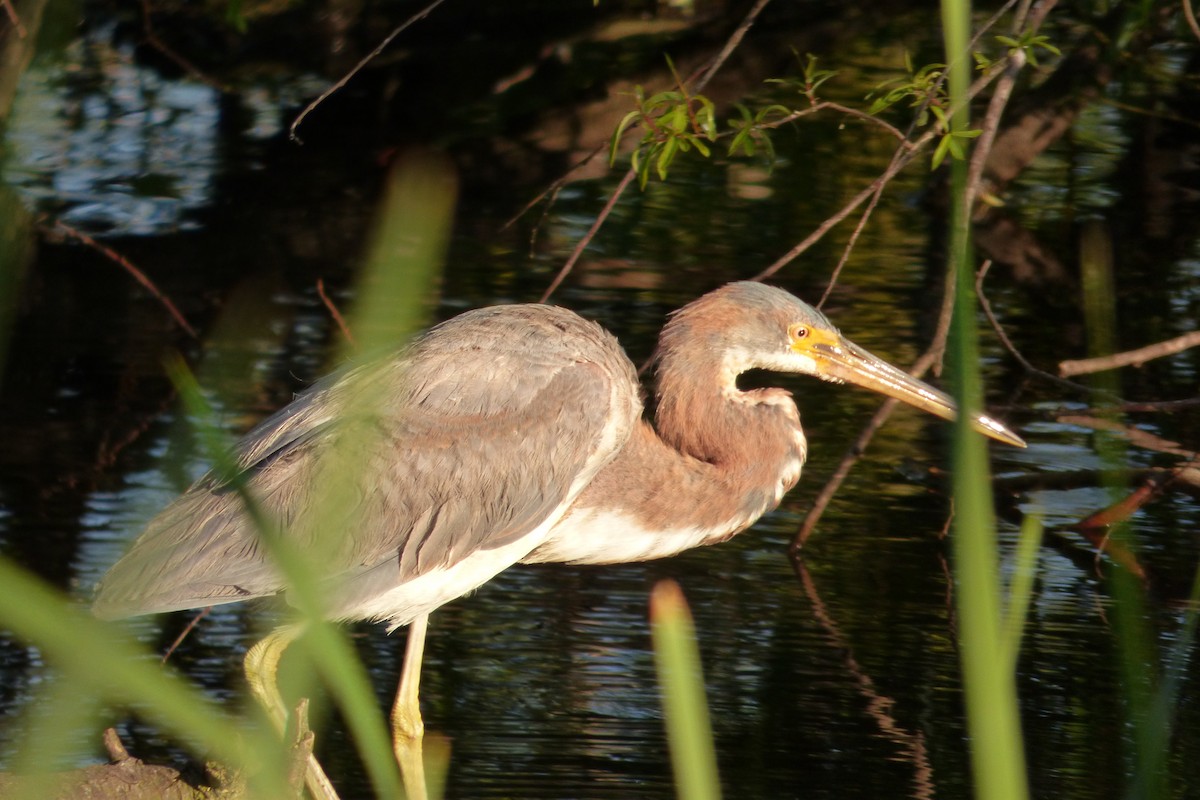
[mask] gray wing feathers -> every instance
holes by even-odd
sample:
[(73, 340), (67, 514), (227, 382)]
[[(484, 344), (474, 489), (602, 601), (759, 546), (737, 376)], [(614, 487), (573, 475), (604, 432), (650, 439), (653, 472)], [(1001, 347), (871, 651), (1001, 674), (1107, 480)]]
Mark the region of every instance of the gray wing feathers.
[[(456, 561), (475, 550), (499, 547), (528, 534), (570, 499), (618, 451), (641, 412), (633, 367), (610, 335), (568, 311), (544, 306), (510, 306), (472, 311), (433, 329), (398, 358), (357, 369), (316, 387), (251, 432), (239, 446), (239, 462), (250, 472), (249, 489), (294, 545), (308, 548), (321, 537), (322, 569), (329, 580), (334, 610)], [(112, 617), (204, 606), (277, 593), (285, 588), (244, 511), (240, 495), (207, 476), (152, 521), (133, 548), (103, 580), (94, 608), (98, 615)], [(332, 482), (347, 487), (346, 520), (336, 531), (314, 531), (329, 501), (323, 491)]]

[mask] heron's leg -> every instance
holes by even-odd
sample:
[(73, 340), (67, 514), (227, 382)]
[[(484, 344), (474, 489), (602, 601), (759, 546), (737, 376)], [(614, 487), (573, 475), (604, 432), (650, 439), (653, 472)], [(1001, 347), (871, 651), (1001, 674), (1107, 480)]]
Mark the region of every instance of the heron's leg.
[(419, 704), (419, 685), (424, 646), (428, 624), (428, 615), (422, 615), (410, 623), (402, 672), (391, 716), (394, 751), (400, 766), (406, 795), (411, 800), (425, 800), (427, 794), (424, 770), (422, 741), (424, 732), (424, 727)]
[[(302, 626), (285, 626), (277, 629), (247, 651), (244, 661), (244, 669), (250, 689), (259, 703), (266, 711), (272, 722), (281, 734), (285, 731), (288, 713), (277, 687), (277, 673), (279, 662), (284, 651), (302, 632)], [(308, 757), (305, 780), (311, 794), (318, 800), (338, 800), (338, 795), (316, 758), (310, 753)]]

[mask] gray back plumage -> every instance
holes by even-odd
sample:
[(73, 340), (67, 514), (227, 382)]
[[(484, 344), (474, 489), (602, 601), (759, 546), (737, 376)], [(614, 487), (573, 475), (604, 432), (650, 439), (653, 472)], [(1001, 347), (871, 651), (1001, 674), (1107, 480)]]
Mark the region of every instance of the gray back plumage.
[[(236, 447), (251, 492), (292, 545), (319, 553), (331, 616), (353, 616), (355, 606), (397, 585), (458, 561), (469, 553), (512, 544), (566, 505), (623, 444), (642, 412), (634, 368), (612, 336), (566, 309), (530, 305), (487, 308), (465, 313), (428, 331), (397, 356), (363, 366), (319, 384), (250, 432)], [(274, 594), (286, 589), (236, 491), (207, 475), (158, 516), (101, 583), (93, 609), (99, 616), (113, 617), (197, 607)], [(329, 520), (329, 506), (344, 512), (345, 519)], [(336, 484), (345, 491), (331, 498), (328, 489)]]

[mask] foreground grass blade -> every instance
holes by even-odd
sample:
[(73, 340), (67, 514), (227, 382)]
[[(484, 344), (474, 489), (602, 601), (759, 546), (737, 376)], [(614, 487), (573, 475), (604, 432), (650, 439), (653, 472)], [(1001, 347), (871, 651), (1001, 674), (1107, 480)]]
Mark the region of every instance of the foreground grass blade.
[[(1026, 800), (1028, 789), (1015, 677), (1006, 649), (1015, 647), (1003, 627), (1000, 583), (988, 454), (982, 437), (964, 421), (981, 408), (982, 394), (978, 353), (969, 210), (966, 206), (967, 161), (955, 158), (952, 163), (952, 205), (949, 253), (955, 276), (955, 302), (950, 353), (956, 384), (956, 395), (961, 411), (954, 433), (954, 496), (955, 500), (954, 559), (955, 596), (959, 617), (959, 638), (975, 798), (982, 800)], [(970, 3), (966, 0), (942, 0), (941, 8), (951, 107), (951, 136), (968, 130), (967, 94), (970, 81)]]
[(74, 691), (131, 707), (166, 730), (233, 768), (245, 770), (260, 797), (282, 796), (286, 786), (283, 747), (267, 729), (244, 729), (235, 725), (217, 707), (129, 639), (119, 627), (96, 620), (57, 591), (5, 559), (0, 559), (0, 624), (39, 649), (45, 659), (61, 672), (59, 679), (69, 682)]
[(719, 800), (720, 785), (699, 657), (691, 614), (678, 584), (663, 580), (653, 590), (650, 603), (653, 642), (678, 797), (682, 800)]
[(1010, 583), (1004, 617), (1004, 638), (1002, 649), (1008, 670), (1015, 674), (1020, 650), (1020, 645), (1034, 588), (1038, 556), (1042, 542), (1044, 529), (1040, 516), (1032, 513), (1023, 520), (1016, 553), (1012, 579)]

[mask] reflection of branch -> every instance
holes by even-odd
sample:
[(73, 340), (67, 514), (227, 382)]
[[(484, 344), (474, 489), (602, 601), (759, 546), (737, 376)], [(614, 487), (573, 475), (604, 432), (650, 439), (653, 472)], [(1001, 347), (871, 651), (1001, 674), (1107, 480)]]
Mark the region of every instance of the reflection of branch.
[(1190, 332), (1175, 338), (1133, 350), (1101, 357), (1078, 360), (1070, 360), (1059, 362), (1059, 374), (1063, 376), (1086, 374), (1128, 366), (1139, 366), (1152, 359), (1173, 355), (1200, 344), (1200, 330)]
[(123, 256), (85, 233), (56, 219), (53, 229), (69, 237), (74, 239), (99, 252), (125, 269), (133, 278), (150, 292), (166, 309), (184, 331), (194, 338), (198, 338), (198, 334), (170, 299), (162, 293), (149, 277)]
[(883, 736), (897, 745), (913, 766), (914, 790), (912, 796), (916, 798), (931, 798), (935, 796), (933, 773), (923, 735), (921, 731), (912, 732), (901, 726), (893, 715), (894, 699), (879, 693), (871, 677), (862, 670), (837, 623), (830, 614), (822, 600), (810, 573), (803, 561), (796, 560), (794, 567), (812, 607), (814, 617), (824, 630), (832, 648), (843, 654), (846, 669), (858, 685), (858, 691), (867, 701), (867, 712), (875, 721)]
[(1178, 443), (1167, 440), (1132, 425), (1125, 425), (1113, 420), (1080, 414), (1059, 414), (1056, 419), (1063, 424), (1074, 425), (1100, 431), (1119, 434), (1131, 444), (1144, 449), (1189, 458), (1196, 457), (1196, 450), (1184, 448)]

